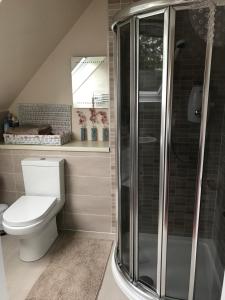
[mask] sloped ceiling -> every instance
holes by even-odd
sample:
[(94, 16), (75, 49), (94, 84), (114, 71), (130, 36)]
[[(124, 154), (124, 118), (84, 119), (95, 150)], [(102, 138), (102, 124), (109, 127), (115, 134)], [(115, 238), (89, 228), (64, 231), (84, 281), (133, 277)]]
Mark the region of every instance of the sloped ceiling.
[(63, 37), (82, 14), (92, 0), (3, 0), (0, 4), (0, 110), (7, 109), (29, 80), (48, 56), (54, 49)]

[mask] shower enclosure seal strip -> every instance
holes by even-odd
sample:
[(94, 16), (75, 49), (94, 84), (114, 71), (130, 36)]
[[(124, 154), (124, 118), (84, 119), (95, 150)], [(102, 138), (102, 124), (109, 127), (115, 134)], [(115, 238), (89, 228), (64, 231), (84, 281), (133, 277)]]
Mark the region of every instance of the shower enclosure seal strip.
[[(115, 53), (115, 55), (113, 58), (113, 73), (115, 85), (114, 83), (113, 87), (113, 91), (114, 95), (118, 95), (117, 94), (117, 87), (119, 83), (117, 81), (117, 75), (116, 71), (118, 68), (118, 51), (117, 46), (118, 48), (117, 36), (115, 32), (113, 30), (113, 53)], [(119, 187), (118, 180), (118, 165), (116, 162), (116, 173), (115, 180), (116, 184), (115, 191), (116, 199), (115, 197), (116, 205), (116, 231), (117, 229), (116, 236), (116, 242), (118, 245), (119, 239), (119, 230), (118, 215), (119, 217), (118, 206), (119, 201), (118, 199), (119, 191), (118, 185)], [(118, 138), (117, 125), (116, 125), (115, 132), (116, 136), (115, 138), (116, 142), (115, 161), (118, 162), (118, 148), (119, 150), (118, 143)], [(116, 96), (115, 96), (115, 100), (113, 104), (114, 106), (114, 111), (117, 112), (117, 108), (118, 104), (116, 100)], [(118, 123), (118, 113), (116, 113), (115, 116), (115, 124), (119, 124)], [(109, 65), (110, 67), (110, 63), (109, 61)], [(110, 160), (112, 159), (111, 157)]]
[[(135, 32), (134, 57), (136, 57), (135, 64), (135, 75), (136, 73), (135, 82), (135, 91), (134, 96), (135, 94), (134, 105), (134, 130), (135, 128), (134, 137), (134, 158), (136, 157), (134, 164), (134, 172), (135, 176), (134, 181), (134, 210), (135, 214), (134, 219), (135, 223), (134, 224), (134, 237), (137, 242), (138, 241), (139, 217), (139, 206), (138, 183), (138, 166), (139, 148), (138, 150), (139, 142), (138, 144), (139, 139), (138, 135), (139, 113), (139, 107), (138, 103), (139, 99), (138, 97), (139, 93), (138, 94), (139, 86), (139, 67), (138, 69), (139, 63), (139, 19), (135, 17)], [(136, 241), (134, 251), (134, 280), (137, 281), (139, 276), (139, 267), (138, 263), (139, 255), (139, 249), (138, 244)], [(136, 50), (136, 54), (135, 56), (135, 52)]]
[[(116, 75), (117, 81), (116, 89), (117, 101), (117, 122), (117, 157), (117, 181), (118, 191), (117, 198), (118, 196), (117, 202), (118, 200), (117, 207), (117, 219), (118, 217), (117, 224), (117, 242), (120, 246), (121, 244), (121, 235), (120, 231), (121, 225), (121, 176), (120, 174), (121, 166), (120, 159), (121, 161), (120, 144), (120, 50), (120, 30), (118, 30), (116, 35), (115, 37), (116, 41), (117, 58), (115, 62), (116, 64), (116, 69), (117, 77)], [(122, 258), (121, 251), (121, 247), (119, 247), (118, 251), (120, 262)]]
[(164, 10), (164, 18), (163, 51), (163, 64), (162, 87), (162, 100), (161, 123), (161, 129), (160, 152), (160, 171), (159, 194), (159, 208), (158, 231), (158, 251), (157, 274), (157, 291), (160, 296), (164, 296), (162, 292), (162, 288), (165, 281), (166, 274), (163, 268), (163, 260), (166, 249), (166, 241), (163, 234), (164, 230), (165, 214), (164, 203), (165, 205), (166, 194), (165, 177), (167, 172), (166, 159), (166, 143), (167, 129), (166, 125), (167, 117), (167, 104), (168, 74), (169, 76), (168, 69), (169, 54), (168, 56), (169, 48), (170, 13), (170, 9), (169, 7)]
[(169, 9), (168, 48), (168, 53), (167, 76), (167, 83), (166, 96), (167, 100), (166, 105), (166, 121), (165, 144), (165, 160), (164, 183), (164, 198), (163, 217), (162, 240), (162, 246), (161, 279), (161, 297), (165, 297), (166, 293), (166, 278), (167, 256), (167, 250), (168, 228), (168, 216), (169, 198), (167, 194), (168, 189), (169, 163), (170, 148), (171, 138), (171, 125), (173, 89), (173, 82), (174, 60), (175, 22), (175, 11), (171, 6)]
[[(131, 173), (130, 196), (130, 208), (131, 206), (130, 213), (130, 272), (131, 278), (135, 280), (136, 275), (138, 270), (136, 269), (136, 265), (134, 257), (135, 252), (134, 249), (134, 239), (137, 238), (136, 226), (136, 222), (138, 222), (136, 215), (139, 213), (134, 209), (136, 205), (135, 204), (137, 195), (136, 178), (136, 162), (135, 158), (136, 152), (136, 132), (135, 123), (136, 115), (135, 117), (136, 101), (136, 71), (135, 48), (136, 42), (135, 27), (136, 20), (132, 17), (130, 24), (130, 135), (131, 159), (130, 163)], [(135, 273), (134, 270), (134, 264), (135, 266)]]

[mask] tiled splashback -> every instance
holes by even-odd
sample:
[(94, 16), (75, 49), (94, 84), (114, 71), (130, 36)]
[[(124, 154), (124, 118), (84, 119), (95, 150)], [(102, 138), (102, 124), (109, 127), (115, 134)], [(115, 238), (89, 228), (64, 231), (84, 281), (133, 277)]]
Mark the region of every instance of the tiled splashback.
[(0, 203), (6, 203), (10, 205), (16, 201), (20, 196), (24, 194), (24, 185), (21, 164), (21, 160), (28, 157), (45, 157), (47, 158), (56, 157), (65, 159), (65, 204), (58, 217), (58, 224), (60, 229), (79, 230), (97, 232), (111, 232), (111, 210), (110, 187), (110, 174), (109, 153), (77, 152), (49, 151), (17, 150), (0, 150)]
[(30, 124), (38, 125), (43, 124), (47, 124), (51, 125), (54, 132), (71, 132), (72, 128), (72, 106), (63, 104), (35, 104), (19, 103), (18, 106), (18, 114), (19, 120), (21, 125)]

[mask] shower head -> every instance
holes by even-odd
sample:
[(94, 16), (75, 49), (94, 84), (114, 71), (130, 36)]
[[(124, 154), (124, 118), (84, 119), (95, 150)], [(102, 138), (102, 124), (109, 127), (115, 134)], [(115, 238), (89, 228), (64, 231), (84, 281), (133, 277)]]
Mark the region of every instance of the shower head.
[(180, 49), (185, 47), (186, 45), (186, 41), (182, 39), (180, 41), (179, 39), (176, 43), (176, 48)]
[(186, 44), (186, 41), (182, 39), (180, 41), (179, 39), (176, 43), (175, 52), (175, 60), (177, 59), (179, 54), (181, 50), (181, 49), (185, 48)]

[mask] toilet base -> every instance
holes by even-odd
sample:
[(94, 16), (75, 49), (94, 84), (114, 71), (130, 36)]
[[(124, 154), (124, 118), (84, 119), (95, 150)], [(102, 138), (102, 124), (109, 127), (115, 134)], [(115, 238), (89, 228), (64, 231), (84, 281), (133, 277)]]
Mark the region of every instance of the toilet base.
[(57, 237), (58, 235), (56, 221), (56, 217), (54, 217), (41, 231), (34, 234), (25, 238), (26, 239), (20, 239), (20, 259), (27, 262), (34, 261), (39, 259), (46, 254), (46, 253)]

